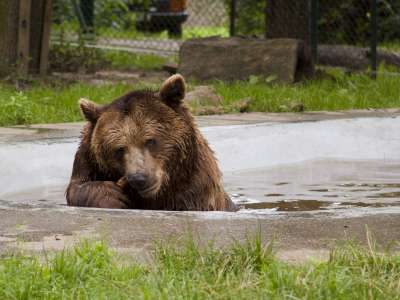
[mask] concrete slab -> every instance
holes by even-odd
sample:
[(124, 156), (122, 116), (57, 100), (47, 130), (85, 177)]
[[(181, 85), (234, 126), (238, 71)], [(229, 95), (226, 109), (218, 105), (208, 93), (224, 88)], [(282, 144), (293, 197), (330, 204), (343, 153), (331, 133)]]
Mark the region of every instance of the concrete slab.
[(339, 241), (350, 239), (366, 244), (367, 228), (381, 246), (400, 239), (400, 211), (371, 215), (333, 217), (325, 213), (295, 213), (278, 216), (224, 213), (154, 212), (66, 208), (64, 209), (0, 209), (0, 252), (14, 251), (19, 249), (35, 251), (58, 250), (73, 245), (83, 238), (108, 241), (112, 247), (127, 254), (131, 254), (140, 259), (147, 259), (156, 241), (180, 238), (185, 238), (190, 231), (198, 242), (214, 241), (218, 247), (237, 241), (242, 241), (260, 232), (264, 243), (274, 241), (279, 257), (292, 262), (297, 262), (312, 258), (317, 259), (327, 258), (329, 249), (337, 245)]
[[(198, 117), (198, 122), (220, 157), (228, 189), (239, 201), (244, 194), (250, 209), (254, 203), (247, 201), (252, 198), (260, 198), (273, 205), (255, 209), (243, 210), (237, 213), (213, 212), (181, 212), (131, 211), (88, 209), (66, 207), (62, 194), (66, 181), (82, 123), (33, 125), (29, 127), (0, 128), (0, 159), (3, 163), (0, 207), (0, 252), (22, 249), (32, 251), (59, 250), (77, 243), (81, 238), (106, 239), (118, 251), (147, 259), (155, 240), (182, 237), (190, 231), (199, 241), (214, 240), (216, 244), (222, 246), (235, 240), (243, 240), (259, 231), (265, 243), (275, 239), (279, 256), (293, 263), (309, 258), (326, 259), (329, 251), (339, 241), (350, 239), (366, 243), (366, 229), (370, 230), (381, 246), (400, 240), (400, 139), (396, 138), (399, 128), (400, 112), (396, 110), (380, 110), (378, 111), (324, 112), (297, 114), (264, 114), (260, 113)], [(5, 197), (4, 191), (13, 187), (15, 171), (20, 172), (19, 180), (27, 185), (42, 180), (35, 168), (46, 173), (45, 183), (57, 183), (54, 190), (50, 185), (46, 187), (45, 196), (35, 197), (41, 193), (34, 190), (20, 191), (16, 197)], [(301, 209), (285, 211), (286, 203), (297, 205)], [(301, 200), (306, 200), (317, 208), (301, 207)], [(29, 155), (43, 157), (26, 164)], [(21, 164), (14, 163), (7, 153), (12, 153)], [(349, 119), (343, 122), (326, 121)], [(338, 207), (334, 203), (348, 203)], [(36, 145), (30, 149), (26, 145)], [(237, 140), (245, 142), (238, 145)], [(327, 201), (329, 209), (324, 208)]]
[[(253, 113), (231, 114), (220, 115), (200, 116), (196, 117), (197, 122), (200, 127), (213, 126), (239, 125), (265, 123), (284, 123), (311, 122), (327, 120), (375, 117), (393, 117), (400, 116), (400, 109), (381, 109), (379, 110), (355, 110), (332, 112), (321, 111), (317, 112), (291, 113)], [(19, 141), (27, 141), (41, 139), (54, 139), (78, 137), (84, 122), (77, 122), (74, 123), (38, 124), (23, 126), (0, 127), (0, 143), (14, 142)]]

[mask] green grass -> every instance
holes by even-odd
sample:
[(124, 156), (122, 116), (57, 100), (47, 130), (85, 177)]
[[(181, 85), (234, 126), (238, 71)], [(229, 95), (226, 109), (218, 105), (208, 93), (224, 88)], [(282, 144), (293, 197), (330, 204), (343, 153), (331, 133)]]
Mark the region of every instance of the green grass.
[(398, 54), (400, 53), (400, 41), (395, 41), (393, 42), (386, 42), (379, 44), (379, 48), (385, 50), (395, 52)]
[[(143, 40), (146, 39), (170, 39), (166, 30), (159, 32), (152, 33), (150, 32), (137, 31), (134, 25), (132, 25), (128, 28), (98, 27), (96, 30), (96, 37), (98, 38)], [(199, 38), (213, 36), (229, 37), (229, 26), (183, 26), (183, 32), (182, 39), (184, 40), (194, 38)], [(64, 37), (77, 37), (79, 30), (79, 25), (75, 22), (66, 22), (62, 25), (54, 24), (52, 26), (52, 37), (57, 40), (63, 35)]]
[[(329, 110), (328, 111), (355, 109), (382, 108), (400, 108), (400, 76), (378, 76), (378, 80), (372, 80), (368, 75), (360, 74), (346, 75), (337, 70), (324, 79), (316, 79), (292, 85), (288, 85), (268, 83), (259, 78), (245, 81), (230, 83), (216, 82), (212, 83), (218, 93), (223, 99), (223, 111), (228, 112), (238, 112), (236, 103), (247, 97), (251, 99), (248, 111), (273, 112), (283, 112), (296, 111), (299, 104), (307, 111)], [(82, 120), (77, 104), (78, 98), (85, 97), (101, 103), (108, 103), (133, 88), (137, 89), (149, 85), (139, 84), (133, 87), (127, 84), (109, 84), (92, 86), (86, 83), (77, 83), (70, 85), (48, 86), (41, 84), (35, 84), (27, 90), (21, 91), (16, 90), (14, 86), (0, 82), (0, 125), (30, 124), (35, 123), (69, 122)]]
[(214, 36), (228, 37), (229, 35), (229, 30), (228, 26), (197, 26), (193, 27), (184, 27), (183, 32), (183, 39), (200, 38)]
[(386, 108), (400, 107), (400, 75), (390, 76), (380, 75), (377, 80), (373, 80), (366, 74), (358, 74), (346, 75), (340, 71), (332, 71), (329, 78), (312, 80), (292, 85), (273, 84), (269, 84), (260, 79), (256, 80), (252, 83), (240, 81), (229, 84), (218, 82), (214, 84), (217, 91), (223, 98), (224, 105), (228, 107), (239, 100), (245, 98), (251, 98), (250, 111), (273, 112), (286, 112), (292, 110), (293, 105), (300, 103), (304, 106), (304, 110), (309, 111), (328, 110), (328, 111), (353, 109)]
[(119, 70), (130, 70), (134, 69), (145, 70), (151, 70), (160, 69), (163, 65), (172, 59), (164, 57), (150, 54), (137, 54), (129, 52), (119, 51), (112, 51), (108, 50), (103, 52), (105, 57), (110, 63), (111, 68)]
[(286, 263), (276, 258), (270, 246), (263, 246), (259, 238), (243, 244), (235, 243), (221, 250), (211, 245), (200, 248), (189, 238), (185, 244), (170, 243), (156, 246), (152, 262), (145, 265), (137, 263), (131, 258), (124, 258), (111, 252), (104, 243), (84, 242), (73, 249), (56, 254), (48, 254), (45, 259), (34, 256), (15, 255), (3, 256), (0, 260), (0, 299), (186, 299), (386, 299), (398, 299), (400, 292), (400, 256), (386, 253), (381, 255), (373, 247), (367, 250), (350, 244), (339, 248), (331, 253), (329, 260), (324, 262), (309, 262), (295, 265)]
[(105, 103), (123, 94), (132, 88), (126, 84), (119, 84), (96, 86), (96, 87), (86, 84), (81, 83), (68, 86), (53, 87), (37, 85), (26, 91), (17, 91), (12, 86), (8, 85), (0, 84), (0, 119), (0, 125), (30, 124), (39, 123), (66, 122), (72, 122), (82, 120), (77, 102), (82, 97), (88, 98), (101, 103)]

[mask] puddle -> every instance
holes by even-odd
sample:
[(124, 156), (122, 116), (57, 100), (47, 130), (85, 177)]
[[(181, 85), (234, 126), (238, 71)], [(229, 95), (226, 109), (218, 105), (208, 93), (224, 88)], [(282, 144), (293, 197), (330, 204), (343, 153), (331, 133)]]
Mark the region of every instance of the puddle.
[(251, 203), (243, 205), (245, 209), (274, 209), (277, 211), (308, 211), (319, 210), (323, 209), (327, 207), (332, 203), (316, 200), (294, 200), (292, 201), (285, 201), (271, 202)]
[(330, 190), (326, 189), (312, 189), (309, 191), (314, 192), (327, 192)]
[[(235, 172), (225, 172), (224, 179), (226, 188), (234, 202), (244, 209), (259, 210), (268, 210), (280, 212), (286, 212), (348, 209), (363, 208), (372, 209), (376, 208), (400, 206), (400, 191), (398, 183), (391, 182), (395, 173), (400, 179), (400, 162), (396, 173), (392, 170), (385, 173), (381, 171), (386, 167), (381, 162), (369, 161), (351, 162), (352, 168), (345, 168), (350, 162), (346, 161), (318, 160), (283, 166)], [(67, 181), (67, 177), (63, 184), (54, 184), (43, 187), (30, 188), (14, 193), (2, 194), (0, 202), (0, 206), (14, 208), (47, 208), (62, 207), (66, 205), (64, 195)], [(374, 172), (380, 170), (380, 183), (368, 182), (372, 180)], [(343, 182), (343, 178), (357, 177), (361, 182)], [(283, 184), (276, 185), (276, 177), (288, 180)], [(325, 176), (325, 170), (329, 170), (329, 177)], [(53, 184), (57, 178), (52, 178)]]
[(367, 197), (370, 198), (396, 198), (400, 199), (400, 191), (394, 191), (396, 192), (391, 192), (381, 193), (369, 196)]
[(272, 209), (278, 211), (288, 212), (299, 211), (308, 211), (327, 210), (353, 208), (361, 207), (364, 208), (376, 208), (400, 206), (400, 202), (392, 203), (376, 203), (354, 202), (335, 202), (315, 200), (294, 200), (290, 201), (264, 202), (243, 204), (241, 205), (243, 209)]
[[(400, 206), (396, 199), (400, 200), (400, 194), (399, 183), (394, 181), (394, 178), (400, 179), (400, 162), (388, 164), (384, 162), (375, 160), (365, 161), (350, 161), (330, 160), (324, 159), (262, 169), (263, 168), (229, 173), (225, 174), (226, 187), (233, 196), (234, 201), (246, 209), (268, 209), (281, 212), (327, 210), (366, 208), (370, 209), (386, 207)], [(284, 180), (285, 184), (277, 185), (276, 177)], [(240, 197), (237, 192), (236, 186), (240, 186)], [(351, 182), (347, 181), (351, 177)]]

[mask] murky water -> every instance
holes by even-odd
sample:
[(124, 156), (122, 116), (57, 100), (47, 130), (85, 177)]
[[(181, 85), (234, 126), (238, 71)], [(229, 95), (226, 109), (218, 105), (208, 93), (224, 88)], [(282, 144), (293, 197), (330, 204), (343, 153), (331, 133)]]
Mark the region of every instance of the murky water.
[[(249, 210), (264, 210), (280, 212), (368, 208), (372, 210), (378, 208), (400, 206), (400, 118), (371, 118), (366, 119), (340, 120), (290, 124), (263, 124), (240, 126), (214, 127), (201, 128), (217, 155), (224, 174), (225, 187), (236, 203)], [(0, 206), (25, 207), (51, 207), (65, 205), (64, 191), (70, 176), (74, 154), (78, 143), (78, 139), (63, 139), (11, 144), (0, 144)]]
[(270, 168), (233, 172), (226, 174), (225, 179), (227, 188), (236, 202), (249, 209), (274, 209), (278, 211), (305, 211), (365, 207), (375, 208), (380, 207), (400, 206), (400, 162), (395, 162), (386, 163), (382, 161), (369, 160), (365, 161), (354, 161), (321, 159), (288, 165), (284, 165)]

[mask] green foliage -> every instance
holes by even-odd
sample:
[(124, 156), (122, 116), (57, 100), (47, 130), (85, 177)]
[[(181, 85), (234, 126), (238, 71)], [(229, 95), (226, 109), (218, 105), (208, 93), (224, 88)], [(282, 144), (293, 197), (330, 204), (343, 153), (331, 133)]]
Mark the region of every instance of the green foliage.
[(42, 123), (63, 122), (72, 122), (82, 120), (77, 102), (82, 96), (103, 103), (109, 102), (128, 91), (133, 87), (126, 84), (108, 84), (96, 87), (86, 84), (74, 84), (67, 86), (51, 86), (33, 85), (30, 89), (23, 91), (19, 91), (10, 85), (0, 83), (0, 119), (0, 126), (22, 124)]
[[(370, 28), (371, 17), (370, 4), (371, 0), (341, 0), (337, 1), (319, 1), (320, 7), (318, 29), (320, 41), (324, 43), (366, 44), (368, 45), (371, 33)], [(245, 35), (262, 35), (265, 31), (265, 5), (268, 5), (268, 1), (258, 0), (239, 0), (237, 3), (237, 33)], [(378, 0), (378, 15), (379, 37), (381, 42), (391, 42), (400, 40), (400, 1), (396, 0)], [(226, 0), (227, 7), (230, 8), (230, 0)]]
[(129, 8), (126, 1), (122, 0), (104, 0), (95, 2), (95, 21), (96, 27), (101, 27), (118, 29), (122, 29), (134, 25), (134, 16), (130, 12)]
[[(339, 1), (320, 1), (319, 37), (322, 42), (329, 43), (364, 44), (368, 44), (371, 33), (370, 27), (371, 19), (370, 0), (341, 0)], [(380, 0), (378, 3), (378, 18), (379, 38), (381, 42), (395, 41), (400, 39), (400, 2), (396, 0)]]
[[(231, 83), (217, 82), (212, 82), (218, 94), (222, 97), (223, 112), (237, 112), (241, 109), (239, 104), (245, 99), (251, 99), (247, 111), (274, 112), (281, 112), (292, 111), (300, 104), (305, 111), (327, 110), (332, 111), (338, 110), (380, 108), (400, 108), (400, 76), (391, 76), (379, 75), (377, 80), (372, 80), (367, 74), (357, 74), (347, 75), (340, 71), (334, 70), (322, 78), (291, 85), (276, 84), (274, 75), (264, 78), (256, 76), (251, 76), (248, 81), (240, 81)], [(52, 86), (40, 84), (35, 84), (25, 91), (20, 91), (13, 86), (0, 83), (0, 107), (7, 107), (0, 111), (0, 126), (19, 124), (69, 122), (82, 120), (77, 104), (77, 100), (83, 97), (91, 99), (100, 103), (107, 103), (127, 92), (133, 88), (129, 83), (112, 83), (108, 83), (92, 85), (87, 83), (64, 84)], [(120, 55), (118, 59), (113, 59), (114, 63), (129, 67), (133, 63), (149, 66), (155, 62), (152, 58), (130, 56), (128, 53), (126, 57)], [(138, 82), (134, 88), (140, 89), (145, 87), (158, 88), (158, 86)], [(381, 67), (380, 71), (385, 72), (386, 68)], [(107, 55), (115, 55), (111, 53)]]
[(266, 1), (262, 0), (239, 0), (237, 7), (238, 14), (237, 25), (237, 33), (245, 35), (263, 35), (265, 32), (265, 9)]
[[(263, 0), (238, 0), (237, 2), (236, 33), (240, 35), (264, 35), (265, 31), (265, 6), (267, 1)], [(225, 0), (227, 11), (230, 11), (231, 0)]]
[(192, 27), (184, 28), (183, 33), (183, 39), (199, 38), (206, 37), (214, 36), (227, 37), (229, 36), (229, 29), (225, 26), (226, 27), (220, 26), (199, 26), (195, 27)]
[[(119, 29), (125, 29), (133, 25), (134, 25), (134, 17), (133, 10), (145, 10), (149, 4), (149, 0), (98, 0), (93, 3), (95, 4), (94, 8), (95, 26), (100, 27)], [(77, 14), (72, 1), (59, 0), (55, 0), (53, 7), (53, 18), (56, 24), (60, 24), (72, 22), (77, 22)], [(74, 0), (78, 4), (79, 0)], [(80, 9), (79, 4), (77, 9)]]
[(27, 95), (22, 92), (17, 92), (4, 101), (0, 101), (2, 109), (1, 113), (3, 117), (0, 122), (0, 126), (2, 123), (5, 124), (11, 123), (17, 125), (22, 124), (31, 123), (33, 119), (33, 115), (30, 107)]
[[(296, 104), (301, 103), (306, 111), (313, 111), (324, 110), (333, 111), (337, 110), (400, 107), (400, 76), (391, 76), (379, 75), (377, 80), (373, 80), (366, 74), (355, 74), (347, 75), (338, 70), (332, 70), (326, 75), (319, 79), (310, 80), (292, 85), (286, 85), (274, 83), (275, 78), (273, 76), (265, 78), (255, 76), (251, 76), (247, 82), (243, 81), (239, 81), (231, 83), (217, 82), (213, 84), (217, 91), (222, 96), (224, 106), (229, 107), (235, 107), (235, 103), (239, 103), (244, 99), (249, 98), (253, 100), (250, 103), (250, 111), (273, 112), (283, 112), (292, 111), (292, 107)], [(384, 72), (385, 68), (381, 67), (380, 71)]]
[(110, 64), (110, 68), (118, 70), (159, 70), (167, 62), (168, 58), (149, 54), (137, 54), (129, 52), (117, 51), (105, 51), (104, 55), (106, 59)]
[(378, 252), (376, 247), (365, 248), (349, 243), (337, 248), (332, 252), (328, 261), (311, 262), (293, 265), (281, 261), (274, 256), (272, 245), (264, 245), (259, 237), (243, 243), (234, 243), (222, 249), (211, 244), (200, 247), (190, 238), (185, 242), (170, 242), (156, 246), (152, 263), (146, 265), (140, 264), (129, 258), (124, 258), (114, 253), (102, 242), (83, 242), (74, 248), (57, 253), (48, 253), (44, 260), (36, 256), (26, 256), (21, 254), (3, 255), (0, 261), (0, 298), (5, 300), (12, 299), (386, 299), (397, 299), (400, 292), (400, 255)]
[(52, 13), (53, 21), (57, 24), (61, 24), (66, 21), (70, 21), (76, 18), (74, 12), (72, 8), (71, 1), (59, 0), (53, 0), (53, 9)]

